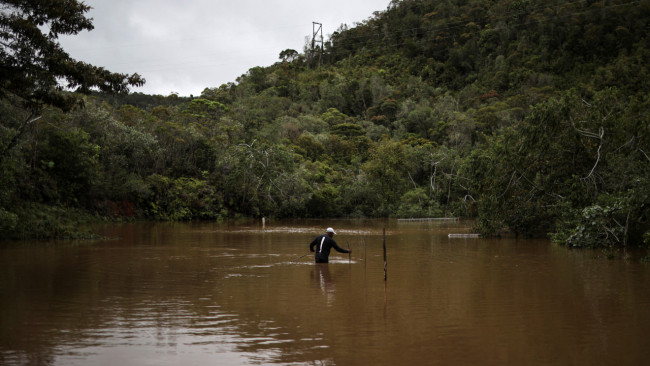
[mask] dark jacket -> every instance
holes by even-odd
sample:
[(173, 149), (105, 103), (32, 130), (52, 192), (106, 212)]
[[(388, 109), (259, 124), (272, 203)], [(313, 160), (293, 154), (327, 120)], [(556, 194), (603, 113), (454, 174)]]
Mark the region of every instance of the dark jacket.
[(345, 249), (340, 248), (334, 240), (327, 234), (322, 235), (317, 237), (311, 242), (310, 247), (310, 251), (313, 252), (315, 251), (315, 259), (316, 263), (328, 263), (328, 259), (331, 249), (332, 248), (341, 253), (349, 253), (349, 251)]

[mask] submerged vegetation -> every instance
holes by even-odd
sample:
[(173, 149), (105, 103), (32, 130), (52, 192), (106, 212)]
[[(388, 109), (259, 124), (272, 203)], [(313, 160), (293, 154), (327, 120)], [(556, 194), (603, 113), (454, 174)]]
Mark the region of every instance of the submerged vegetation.
[(65, 236), (57, 223), (38, 216), (59, 217), (59, 210), (81, 209), (100, 217), (181, 220), (224, 219), (234, 217), (406, 217), (465, 216), (477, 218), (477, 229), (487, 236), (509, 231), (528, 236), (549, 235), (553, 241), (574, 247), (616, 247), (650, 244), (650, 87), (647, 62), (650, 58), (650, 1), (565, 1), (508, 0), (484, 1), (394, 0), (382, 11), (351, 27), (343, 25), (319, 49), (283, 50), (276, 65), (253, 68), (230, 84), (206, 88), (199, 97), (166, 96), (58, 93), (83, 102), (84, 108), (71, 109), (44, 99), (36, 112), (27, 97), (5, 87), (13, 83), (2, 72), (0, 102), (0, 166), (0, 230), (5, 238)]

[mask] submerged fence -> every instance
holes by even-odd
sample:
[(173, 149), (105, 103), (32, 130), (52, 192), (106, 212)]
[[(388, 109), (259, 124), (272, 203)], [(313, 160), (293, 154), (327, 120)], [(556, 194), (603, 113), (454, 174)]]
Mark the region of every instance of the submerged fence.
[(459, 217), (444, 217), (440, 218), (405, 218), (397, 219), (397, 221), (459, 221)]

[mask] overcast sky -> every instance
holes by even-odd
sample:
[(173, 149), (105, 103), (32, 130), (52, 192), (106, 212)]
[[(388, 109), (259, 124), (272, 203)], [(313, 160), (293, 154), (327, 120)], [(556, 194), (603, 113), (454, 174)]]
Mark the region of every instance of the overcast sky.
[(312, 22), (322, 23), (325, 40), (344, 23), (350, 26), (368, 19), (376, 11), (385, 11), (391, 0), (325, 0), (321, 1), (303, 0), (84, 0), (92, 9), (86, 15), (93, 19), (95, 30), (60, 39), (61, 45), (73, 58), (106, 68), (111, 71), (130, 74), (137, 72), (147, 80), (145, 86), (131, 89), (135, 92), (166, 95), (177, 93), (182, 96), (200, 95), (205, 87), (217, 87), (228, 82), (235, 82), (236, 78), (256, 66), (269, 66), (278, 61), (281, 50), (294, 49), (302, 54), (306, 39), (312, 39)]

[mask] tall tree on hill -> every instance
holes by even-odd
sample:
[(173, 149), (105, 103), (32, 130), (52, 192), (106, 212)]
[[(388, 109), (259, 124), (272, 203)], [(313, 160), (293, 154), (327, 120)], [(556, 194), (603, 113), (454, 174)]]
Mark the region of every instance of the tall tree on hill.
[(137, 74), (130, 75), (113, 73), (103, 68), (72, 59), (62, 48), (57, 40), (60, 35), (75, 35), (82, 31), (93, 29), (92, 20), (84, 15), (91, 8), (78, 0), (0, 0), (0, 98), (27, 111), (23, 122), (18, 126), (3, 126), (15, 131), (9, 142), (2, 144), (3, 155), (17, 143), (18, 139), (30, 124), (35, 121), (44, 105), (49, 105), (69, 110), (80, 103), (79, 96), (65, 91), (70, 90), (86, 93), (96, 90), (107, 92), (127, 92), (130, 86), (142, 86), (145, 80)]

